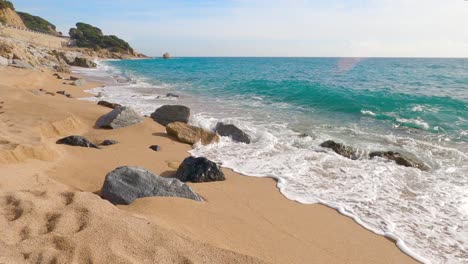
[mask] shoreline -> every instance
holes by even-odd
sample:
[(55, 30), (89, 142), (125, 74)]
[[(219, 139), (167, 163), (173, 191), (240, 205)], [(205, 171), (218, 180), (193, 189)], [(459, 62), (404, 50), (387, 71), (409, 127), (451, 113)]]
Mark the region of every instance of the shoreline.
[[(233, 258), (244, 256), (253, 256), (255, 260), (277, 263), (343, 262), (352, 263), (411, 263), (415, 261), (402, 253), (392, 242), (365, 229), (349, 218), (341, 215), (336, 210), (320, 205), (305, 205), (289, 200), (278, 191), (274, 180), (242, 176), (230, 170), (223, 169), (227, 177), (225, 182), (213, 183), (189, 184), (195, 191), (205, 197), (206, 201), (200, 204), (181, 199), (171, 198), (148, 198), (140, 199), (128, 206), (118, 206), (119, 210), (111, 211), (125, 211), (132, 217), (137, 216), (145, 219), (153, 225), (169, 230), (169, 234), (182, 233), (191, 240), (202, 243), (202, 245), (195, 243), (191, 248), (199, 248), (206, 244), (213, 248), (241, 254)], [(40, 128), (39, 137), (43, 144), (61, 155), (50, 155), (49, 160), (37, 163), (46, 163), (50, 167), (43, 172), (45, 179), (54, 182), (54, 188), (74, 189), (80, 192), (95, 192), (100, 189), (105, 175), (117, 166), (128, 165), (139, 165), (166, 177), (173, 172), (172, 163), (179, 162), (189, 154), (190, 146), (175, 141), (165, 135), (165, 129), (147, 117), (142, 124), (117, 130), (100, 130), (92, 128), (94, 121), (102, 114), (109, 112), (109, 109), (94, 105), (90, 102), (40, 94), (30, 99), (28, 107), (47, 105), (47, 109), (38, 111), (46, 114), (41, 122), (57, 119), (61, 115), (53, 113), (64, 109), (73, 117), (52, 125), (53, 132), (49, 132), (49, 128)], [(0, 70), (1, 80), (8, 80), (1, 87), (10, 91), (15, 87), (20, 89), (20, 93), (30, 93), (19, 86), (26, 85), (36, 90), (43, 84), (53, 91), (67, 88), (74, 98), (86, 96), (84, 90), (100, 85), (91, 83), (85, 89), (61, 85), (61, 80), (53, 80), (51, 71), (44, 73), (6, 68)], [(98, 151), (71, 147), (57, 146), (54, 142), (60, 136), (68, 136), (73, 131), (94, 141), (110, 137), (117, 139), (121, 144)], [(23, 161), (27, 166), (21, 163), (14, 165), (15, 169), (6, 170), (11, 173), (23, 167), (25, 171), (24, 181), (36, 173), (37, 164), (30, 165), (29, 157)], [(155, 142), (162, 146), (161, 153), (154, 153), (146, 148)], [(39, 135), (24, 135), (16, 147), (31, 144), (27, 139)], [(16, 100), (17, 94), (5, 94), (2, 90), (2, 101)], [(95, 203), (108, 205), (108, 201), (92, 198)], [(9, 117), (9, 113), (5, 111), (1, 118)], [(8, 186), (2, 179), (0, 186)], [(104, 234), (112, 237), (112, 232)]]

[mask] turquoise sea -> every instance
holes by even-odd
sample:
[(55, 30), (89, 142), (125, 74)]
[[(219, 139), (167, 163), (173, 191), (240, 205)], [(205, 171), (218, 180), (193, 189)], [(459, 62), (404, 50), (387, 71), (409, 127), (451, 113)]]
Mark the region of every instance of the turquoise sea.
[[(429, 263), (468, 263), (468, 59), (338, 58), (175, 58), (168, 60), (158, 59), (109, 61), (101, 62), (97, 70), (78, 70), (83, 74), (106, 83), (106, 87), (95, 89), (93, 93), (101, 93), (102, 98), (87, 98), (91, 100), (106, 100), (132, 106), (144, 114), (149, 114), (163, 104), (184, 104), (192, 109), (191, 123), (212, 130), (218, 121), (235, 124), (252, 136), (253, 142), (249, 145), (233, 142), (228, 138), (223, 138), (220, 143), (208, 146), (198, 146), (191, 151), (192, 155), (205, 156), (247, 176), (277, 178), (280, 191), (288, 198), (303, 203), (322, 203), (338, 210), (374, 232), (394, 238), (402, 250), (421, 261)], [(366, 158), (366, 154), (376, 150), (389, 150), (401, 152), (419, 159), (432, 168), (427, 172), (400, 166), (386, 160)], [(318, 146), (324, 141), (331, 139), (360, 149), (363, 154), (360, 160), (350, 160)], [(180, 98), (166, 97), (167, 92), (177, 94)]]

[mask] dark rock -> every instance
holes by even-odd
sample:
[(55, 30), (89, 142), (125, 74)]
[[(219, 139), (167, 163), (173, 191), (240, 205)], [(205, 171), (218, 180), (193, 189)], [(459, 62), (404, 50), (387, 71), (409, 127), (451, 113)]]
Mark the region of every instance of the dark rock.
[(71, 81), (75, 81), (81, 79), (73, 76), (70, 76), (69, 80)]
[(72, 98), (72, 95), (67, 93), (65, 94), (64, 95), (68, 98)]
[(428, 171), (430, 168), (423, 162), (407, 155), (402, 154), (397, 152), (389, 151), (376, 151), (370, 153), (369, 156), (371, 159), (375, 157), (379, 157), (394, 161), (395, 161), (396, 164), (407, 167), (412, 167), (417, 168), (423, 171)]
[(168, 53), (164, 53), (163, 56), (164, 59), (170, 59), (171, 57), (172, 56)]
[(190, 110), (188, 107), (180, 105), (164, 105), (151, 114), (151, 118), (160, 124), (166, 127), (169, 123), (176, 122), (188, 123), (190, 115)]
[(303, 138), (309, 137), (309, 135), (305, 133), (302, 133), (298, 135), (298, 137)]
[(97, 104), (101, 106), (107, 107), (113, 109), (115, 109), (119, 107), (122, 107), (122, 105), (116, 103), (112, 103), (105, 101), (99, 101)]
[(152, 148), (152, 150), (157, 152), (161, 150), (161, 147), (158, 145), (153, 145), (149, 147), (151, 150)]
[(56, 78), (61, 80), (64, 79), (63, 77), (56, 73), (54, 73), (53, 76), (56, 77)]
[(160, 196), (161, 197), (177, 197), (191, 199), (197, 201), (203, 201), (189, 186), (174, 178), (166, 178), (156, 175), (141, 167), (133, 167), (123, 166), (125, 167), (120, 167), (107, 174), (101, 192), (103, 198), (114, 204), (123, 204), (127, 205), (131, 203), (136, 199), (140, 198)]
[(73, 62), (70, 63), (70, 65), (80, 67), (89, 68), (93, 68), (97, 67), (97, 64), (92, 61), (91, 61), (86, 58), (80, 57), (76, 57)]
[(331, 140), (322, 143), (320, 146), (325, 148), (329, 148), (331, 149), (338, 154), (353, 160), (357, 160), (359, 157), (358, 151), (355, 148), (341, 144), (342, 143), (337, 143)]
[(57, 91), (56, 93), (58, 94), (65, 95), (66, 92), (64, 91)]
[(116, 129), (125, 127), (129, 126), (143, 122), (143, 119), (136, 111), (129, 107), (118, 107), (107, 114), (100, 117), (96, 122), (96, 126), (100, 128), (107, 128)]
[(180, 96), (172, 93), (169, 93), (165, 96), (168, 97), (180, 98), (178, 97)]
[(113, 140), (104, 140), (101, 144), (101, 145), (106, 146), (118, 144), (120, 142)]
[(77, 146), (91, 148), (100, 148), (94, 144), (87, 139), (81, 136), (69, 136), (58, 140), (56, 143), (59, 144), (63, 144), (73, 146)]
[(221, 136), (226, 136), (232, 138), (232, 140), (243, 143), (250, 144), (251, 141), (250, 136), (232, 124), (225, 124), (221, 122), (220, 122), (216, 124), (215, 131), (217, 133)]
[(182, 163), (179, 167), (176, 174), (176, 178), (184, 182), (190, 181), (191, 182), (203, 182), (222, 181), (226, 180), (224, 174), (219, 166), (215, 163), (203, 157), (196, 158), (194, 157), (187, 157)]

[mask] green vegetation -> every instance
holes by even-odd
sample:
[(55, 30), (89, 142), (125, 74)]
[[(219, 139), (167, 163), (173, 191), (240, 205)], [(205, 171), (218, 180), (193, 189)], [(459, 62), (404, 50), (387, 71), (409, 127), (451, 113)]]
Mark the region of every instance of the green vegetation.
[(10, 9), (15, 10), (14, 5), (9, 1), (4, 0), (0, 0), (0, 9), (5, 9), (9, 8)]
[(133, 50), (129, 44), (116, 36), (112, 35), (104, 35), (102, 31), (98, 28), (88, 24), (82, 23), (77, 23), (75, 28), (71, 28), (69, 32), (70, 37), (72, 40), (76, 40), (76, 44), (78, 47), (91, 48), (97, 50), (102, 49), (106, 49), (112, 52), (116, 52), (133, 53)]
[(28, 28), (32, 30), (50, 34), (59, 35), (56, 31), (56, 26), (52, 24), (46, 20), (38, 16), (34, 16), (27, 13), (21, 12), (17, 12), (17, 13), (21, 18), (26, 26)]

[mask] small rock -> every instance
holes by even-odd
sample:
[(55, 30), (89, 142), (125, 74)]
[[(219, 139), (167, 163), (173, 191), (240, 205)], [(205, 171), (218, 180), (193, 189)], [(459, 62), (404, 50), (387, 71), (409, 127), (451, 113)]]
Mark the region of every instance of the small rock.
[(180, 141), (185, 143), (194, 144), (200, 142), (204, 145), (207, 145), (219, 141), (219, 136), (215, 133), (206, 130), (198, 127), (191, 126), (187, 124), (179, 122), (173, 122), (166, 126), (167, 135), (168, 134), (175, 137)]
[(160, 124), (166, 127), (169, 123), (176, 122), (188, 123), (190, 115), (190, 110), (188, 107), (180, 105), (165, 105), (157, 109), (151, 114), (151, 118)]
[(105, 101), (99, 101), (97, 104), (101, 106), (107, 107), (113, 109), (120, 107), (122, 107), (122, 105), (114, 103), (112, 103)]
[(129, 126), (143, 122), (143, 119), (136, 111), (129, 107), (118, 107), (107, 114), (100, 117), (96, 122), (96, 126), (100, 128), (107, 128), (116, 129), (125, 127)]
[(72, 98), (72, 95), (67, 93), (65, 94), (64, 95), (68, 98)]
[(75, 81), (74, 80), (73, 85), (80, 87), (82, 87), (86, 85), (86, 80), (84, 79), (79, 79)]
[(232, 124), (225, 124), (221, 122), (218, 122), (215, 128), (215, 132), (222, 136), (230, 137), (232, 140), (243, 143), (250, 144), (251, 142), (250, 136)]
[(56, 73), (54, 73), (53, 76), (56, 77), (56, 78), (61, 80), (64, 79), (63, 77)]
[(173, 94), (174, 93), (170, 93), (166, 94), (166, 97), (170, 97), (179, 98), (179, 95)]
[(309, 135), (305, 133), (302, 133), (298, 135), (298, 137), (303, 138), (309, 137)]
[(118, 144), (120, 142), (113, 140), (104, 140), (101, 144), (101, 145), (106, 146)]
[(322, 143), (320, 146), (325, 148), (329, 148), (331, 149), (338, 154), (353, 160), (357, 160), (359, 157), (358, 150), (349, 146), (346, 146), (340, 143), (337, 143), (331, 140), (327, 141)]
[(58, 94), (65, 95), (66, 92), (64, 91), (57, 91), (56, 93)]
[(55, 96), (55, 94), (51, 92), (45, 92), (46, 95), (50, 95)]
[(194, 157), (187, 157), (182, 163), (179, 167), (176, 173), (176, 178), (184, 182), (188, 181), (197, 183), (200, 182), (225, 181), (225, 177), (220, 167), (215, 163), (203, 157), (196, 158)]
[(80, 78), (72, 76), (70, 76), (69, 80), (72, 81), (76, 81), (80, 79)]
[(156, 175), (141, 167), (131, 167), (125, 166), (117, 168), (108, 174), (106, 176), (101, 192), (103, 198), (114, 204), (122, 204), (127, 205), (133, 202), (135, 199), (147, 197), (177, 197), (195, 200), (196, 201), (203, 201), (189, 186), (175, 178), (166, 178)]
[(158, 145), (153, 145), (149, 147), (151, 150), (152, 148), (152, 150), (157, 152), (161, 150), (161, 147)]
[(69, 136), (58, 140), (56, 143), (59, 144), (63, 144), (73, 146), (77, 146), (91, 148), (100, 148), (98, 147), (87, 139), (81, 136)]
[(421, 161), (403, 154), (397, 152), (389, 151), (383, 152), (385, 151), (377, 151), (369, 153), (369, 156), (371, 159), (375, 157), (379, 157), (394, 161), (395, 161), (396, 164), (407, 167), (412, 167), (417, 168), (423, 171), (427, 171), (430, 170), (429, 166), (428, 166)]

